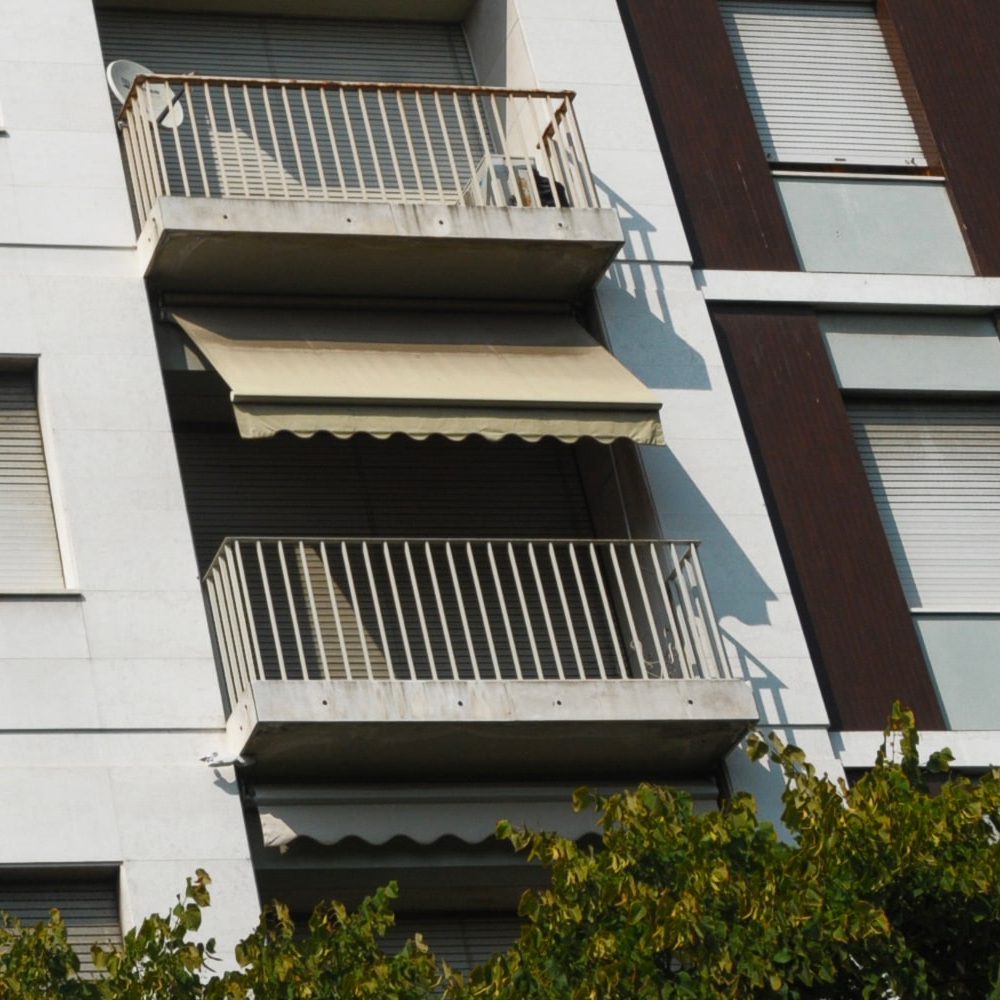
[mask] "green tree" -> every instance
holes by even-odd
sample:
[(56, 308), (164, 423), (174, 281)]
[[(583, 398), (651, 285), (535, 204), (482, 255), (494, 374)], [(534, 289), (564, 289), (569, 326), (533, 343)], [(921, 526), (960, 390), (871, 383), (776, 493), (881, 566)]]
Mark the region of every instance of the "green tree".
[(748, 745), (752, 758), (769, 758), (785, 777), (783, 821), (792, 836), (785, 842), (758, 816), (751, 796), (737, 794), (721, 811), (695, 815), (689, 796), (651, 784), (605, 798), (581, 789), (576, 807), (598, 809), (603, 830), (601, 846), (583, 846), (552, 834), (499, 827), (500, 835), (551, 872), (550, 888), (526, 894), (520, 907), (526, 926), (514, 946), (464, 978), (437, 961), (419, 936), (396, 954), (385, 954), (380, 943), (393, 921), (394, 884), (379, 890), (351, 913), (337, 903), (318, 906), (305, 929), (296, 930), (286, 909), (277, 904), (265, 911), (257, 929), (237, 947), (238, 970), (214, 974), (215, 943), (194, 941), (208, 898), (209, 876), (199, 871), (168, 915), (153, 915), (127, 934), (120, 950), (93, 949), (100, 978), (83, 979), (59, 915), (33, 929), (0, 922), (0, 997), (33, 1000), (297, 1000), (314, 998), (392, 1000), (645, 1000), (649, 998), (904, 998), (908, 1000), (1000, 1000), (1000, 770), (975, 781), (950, 776), (936, 792), (928, 788), (927, 774), (947, 777), (947, 752), (920, 766), (913, 715), (896, 707), (874, 767), (850, 788), (818, 775), (799, 749), (754, 735)]
[(949, 753), (934, 754), (924, 770), (919, 766), (917, 734), (912, 714), (896, 705), (874, 767), (850, 788), (818, 775), (799, 749), (754, 735), (748, 749), (754, 759), (768, 758), (785, 773), (783, 817), (792, 841), (782, 842), (771, 825), (758, 819), (752, 797), (738, 794), (722, 811), (697, 816), (687, 795), (651, 785), (605, 798), (579, 791), (576, 805), (601, 811), (602, 846), (583, 848), (559, 836), (501, 827), (500, 834), (552, 871), (550, 888), (526, 895), (520, 909), (528, 923), (516, 945), (473, 974), (461, 997), (531, 1000), (630, 998), (905, 998), (909, 1000), (1000, 997), (1000, 772), (994, 770), (976, 782), (952, 777), (933, 795), (926, 774), (948, 772)]

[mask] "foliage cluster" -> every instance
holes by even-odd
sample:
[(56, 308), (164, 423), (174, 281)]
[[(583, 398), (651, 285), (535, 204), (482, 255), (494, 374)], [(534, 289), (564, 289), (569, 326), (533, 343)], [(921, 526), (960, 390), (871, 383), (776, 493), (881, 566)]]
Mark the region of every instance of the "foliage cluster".
[(782, 841), (769, 823), (759, 820), (752, 797), (738, 794), (720, 811), (698, 814), (685, 794), (651, 784), (605, 798), (581, 789), (575, 806), (599, 810), (603, 833), (600, 847), (583, 846), (553, 834), (499, 826), (499, 835), (551, 872), (551, 885), (522, 899), (523, 933), (513, 946), (464, 978), (436, 959), (419, 935), (395, 955), (386, 955), (379, 943), (391, 924), (395, 885), (380, 889), (352, 913), (336, 903), (318, 906), (305, 929), (297, 931), (286, 909), (274, 904), (236, 951), (239, 969), (213, 974), (214, 943), (196, 941), (210, 879), (200, 870), (169, 915), (153, 915), (127, 934), (121, 950), (94, 949), (99, 978), (82, 978), (59, 915), (33, 929), (0, 924), (0, 996), (36, 1000), (189, 1000), (431, 1000), (654, 1000), (713, 998), (1000, 1000), (1000, 770), (974, 781), (951, 776), (932, 791), (926, 778), (949, 770), (946, 752), (919, 766), (917, 731), (911, 713), (896, 707), (874, 766), (850, 788), (818, 775), (799, 749), (772, 738), (751, 737), (749, 753), (783, 770), (785, 782), (783, 821), (792, 839)]

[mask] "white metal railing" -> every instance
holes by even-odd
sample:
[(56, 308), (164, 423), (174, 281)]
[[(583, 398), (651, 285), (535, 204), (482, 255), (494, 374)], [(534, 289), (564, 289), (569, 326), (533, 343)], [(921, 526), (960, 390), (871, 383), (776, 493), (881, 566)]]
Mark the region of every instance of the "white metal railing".
[(234, 706), (252, 681), (363, 680), (590, 680), (731, 677), (694, 542), (683, 541), (416, 539), (227, 538), (205, 574), (205, 591), (230, 704)]
[(598, 199), (573, 107), (573, 93), (474, 87), (155, 75), (136, 78), (118, 118), (140, 226), (160, 196), (501, 205), (511, 207), (597, 207)]

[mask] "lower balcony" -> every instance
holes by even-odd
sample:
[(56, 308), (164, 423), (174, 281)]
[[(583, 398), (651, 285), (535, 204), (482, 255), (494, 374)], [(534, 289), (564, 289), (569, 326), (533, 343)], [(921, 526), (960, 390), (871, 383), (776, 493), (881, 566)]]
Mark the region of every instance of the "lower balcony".
[(441, 778), (541, 777), (696, 772), (726, 752), (757, 718), (749, 686), (730, 673), (694, 542), (570, 540), (227, 538), (205, 576), (205, 588), (228, 705), (231, 749), (254, 758), (259, 774), (271, 777), (419, 780), (427, 772)]

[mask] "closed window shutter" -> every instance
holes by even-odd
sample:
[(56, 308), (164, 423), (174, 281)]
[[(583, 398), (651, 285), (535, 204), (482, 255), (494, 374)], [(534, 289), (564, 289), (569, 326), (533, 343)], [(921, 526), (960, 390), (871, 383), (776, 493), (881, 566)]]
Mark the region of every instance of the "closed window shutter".
[(96, 974), (91, 955), (91, 946), (96, 943), (106, 947), (121, 946), (122, 939), (115, 883), (112, 878), (74, 879), (55, 881), (46, 878), (27, 880), (0, 880), (0, 910), (20, 920), (25, 929), (48, 920), (52, 909), (58, 909), (67, 928), (67, 939), (81, 961), (81, 973), (89, 977)]
[(36, 401), (33, 372), (0, 372), (0, 590), (49, 590), (63, 588), (63, 577)]
[(888, 167), (925, 166), (926, 160), (872, 4), (853, 2), (777, 2), (773, 0), (721, 0), (720, 6), (747, 97), (768, 159), (775, 163), (880, 165)]
[(397, 917), (396, 924), (383, 941), (383, 948), (387, 953), (394, 954), (419, 932), (433, 953), (458, 971), (466, 972), (475, 966), (483, 963), (495, 953), (507, 950), (517, 939), (520, 933), (521, 922), (515, 915), (504, 913), (460, 913), (456, 914), (401, 915)]
[(1000, 611), (1000, 405), (955, 403), (885, 404), (854, 403), (849, 406), (850, 420), (908, 601), (913, 610)]
[[(190, 14), (110, 10), (97, 12), (105, 62), (126, 58), (138, 61), (158, 73), (296, 80), (475, 85), (475, 72), (460, 24)], [(322, 138), (319, 146), (326, 178), (340, 176), (347, 189), (385, 189), (389, 201), (417, 191), (416, 169), (427, 183), (432, 175), (428, 142), (444, 184), (455, 183), (447, 150), (446, 131), (453, 149), (461, 148), (460, 113), (477, 162), (483, 151), (477, 143), (478, 125), (469, 98), (461, 98), (457, 110), (450, 98), (444, 99), (441, 118), (420, 119), (412, 94), (402, 100), (415, 147), (416, 168), (406, 151), (394, 160), (390, 146), (398, 145), (402, 132), (401, 109), (394, 97), (388, 98), (384, 112), (375, 94), (349, 91), (347, 98), (354, 121), (352, 137), (335, 94), (324, 114), (314, 96), (308, 98), (313, 122), (322, 122), (327, 113), (342, 156), (338, 166)], [(259, 90), (252, 88), (246, 96), (237, 87), (227, 105), (216, 92), (211, 117), (204, 90), (194, 87), (191, 106), (209, 145), (204, 151), (225, 192), (260, 198), (266, 189), (287, 191), (290, 198), (318, 198), (323, 189), (314, 165), (307, 155), (300, 175), (295, 136), (306, 137), (310, 131), (299, 90), (291, 91), (291, 125), (282, 115), (280, 94), (273, 88), (269, 99), (276, 104), (274, 141), (260, 127), (267, 118)], [(173, 194), (185, 190), (172, 143), (166, 143), (167, 174)], [(192, 147), (184, 156), (189, 176), (196, 179), (200, 169)], [(359, 120), (361, 102), (365, 105), (372, 136)], [(461, 183), (469, 179), (464, 163), (458, 167)]]

